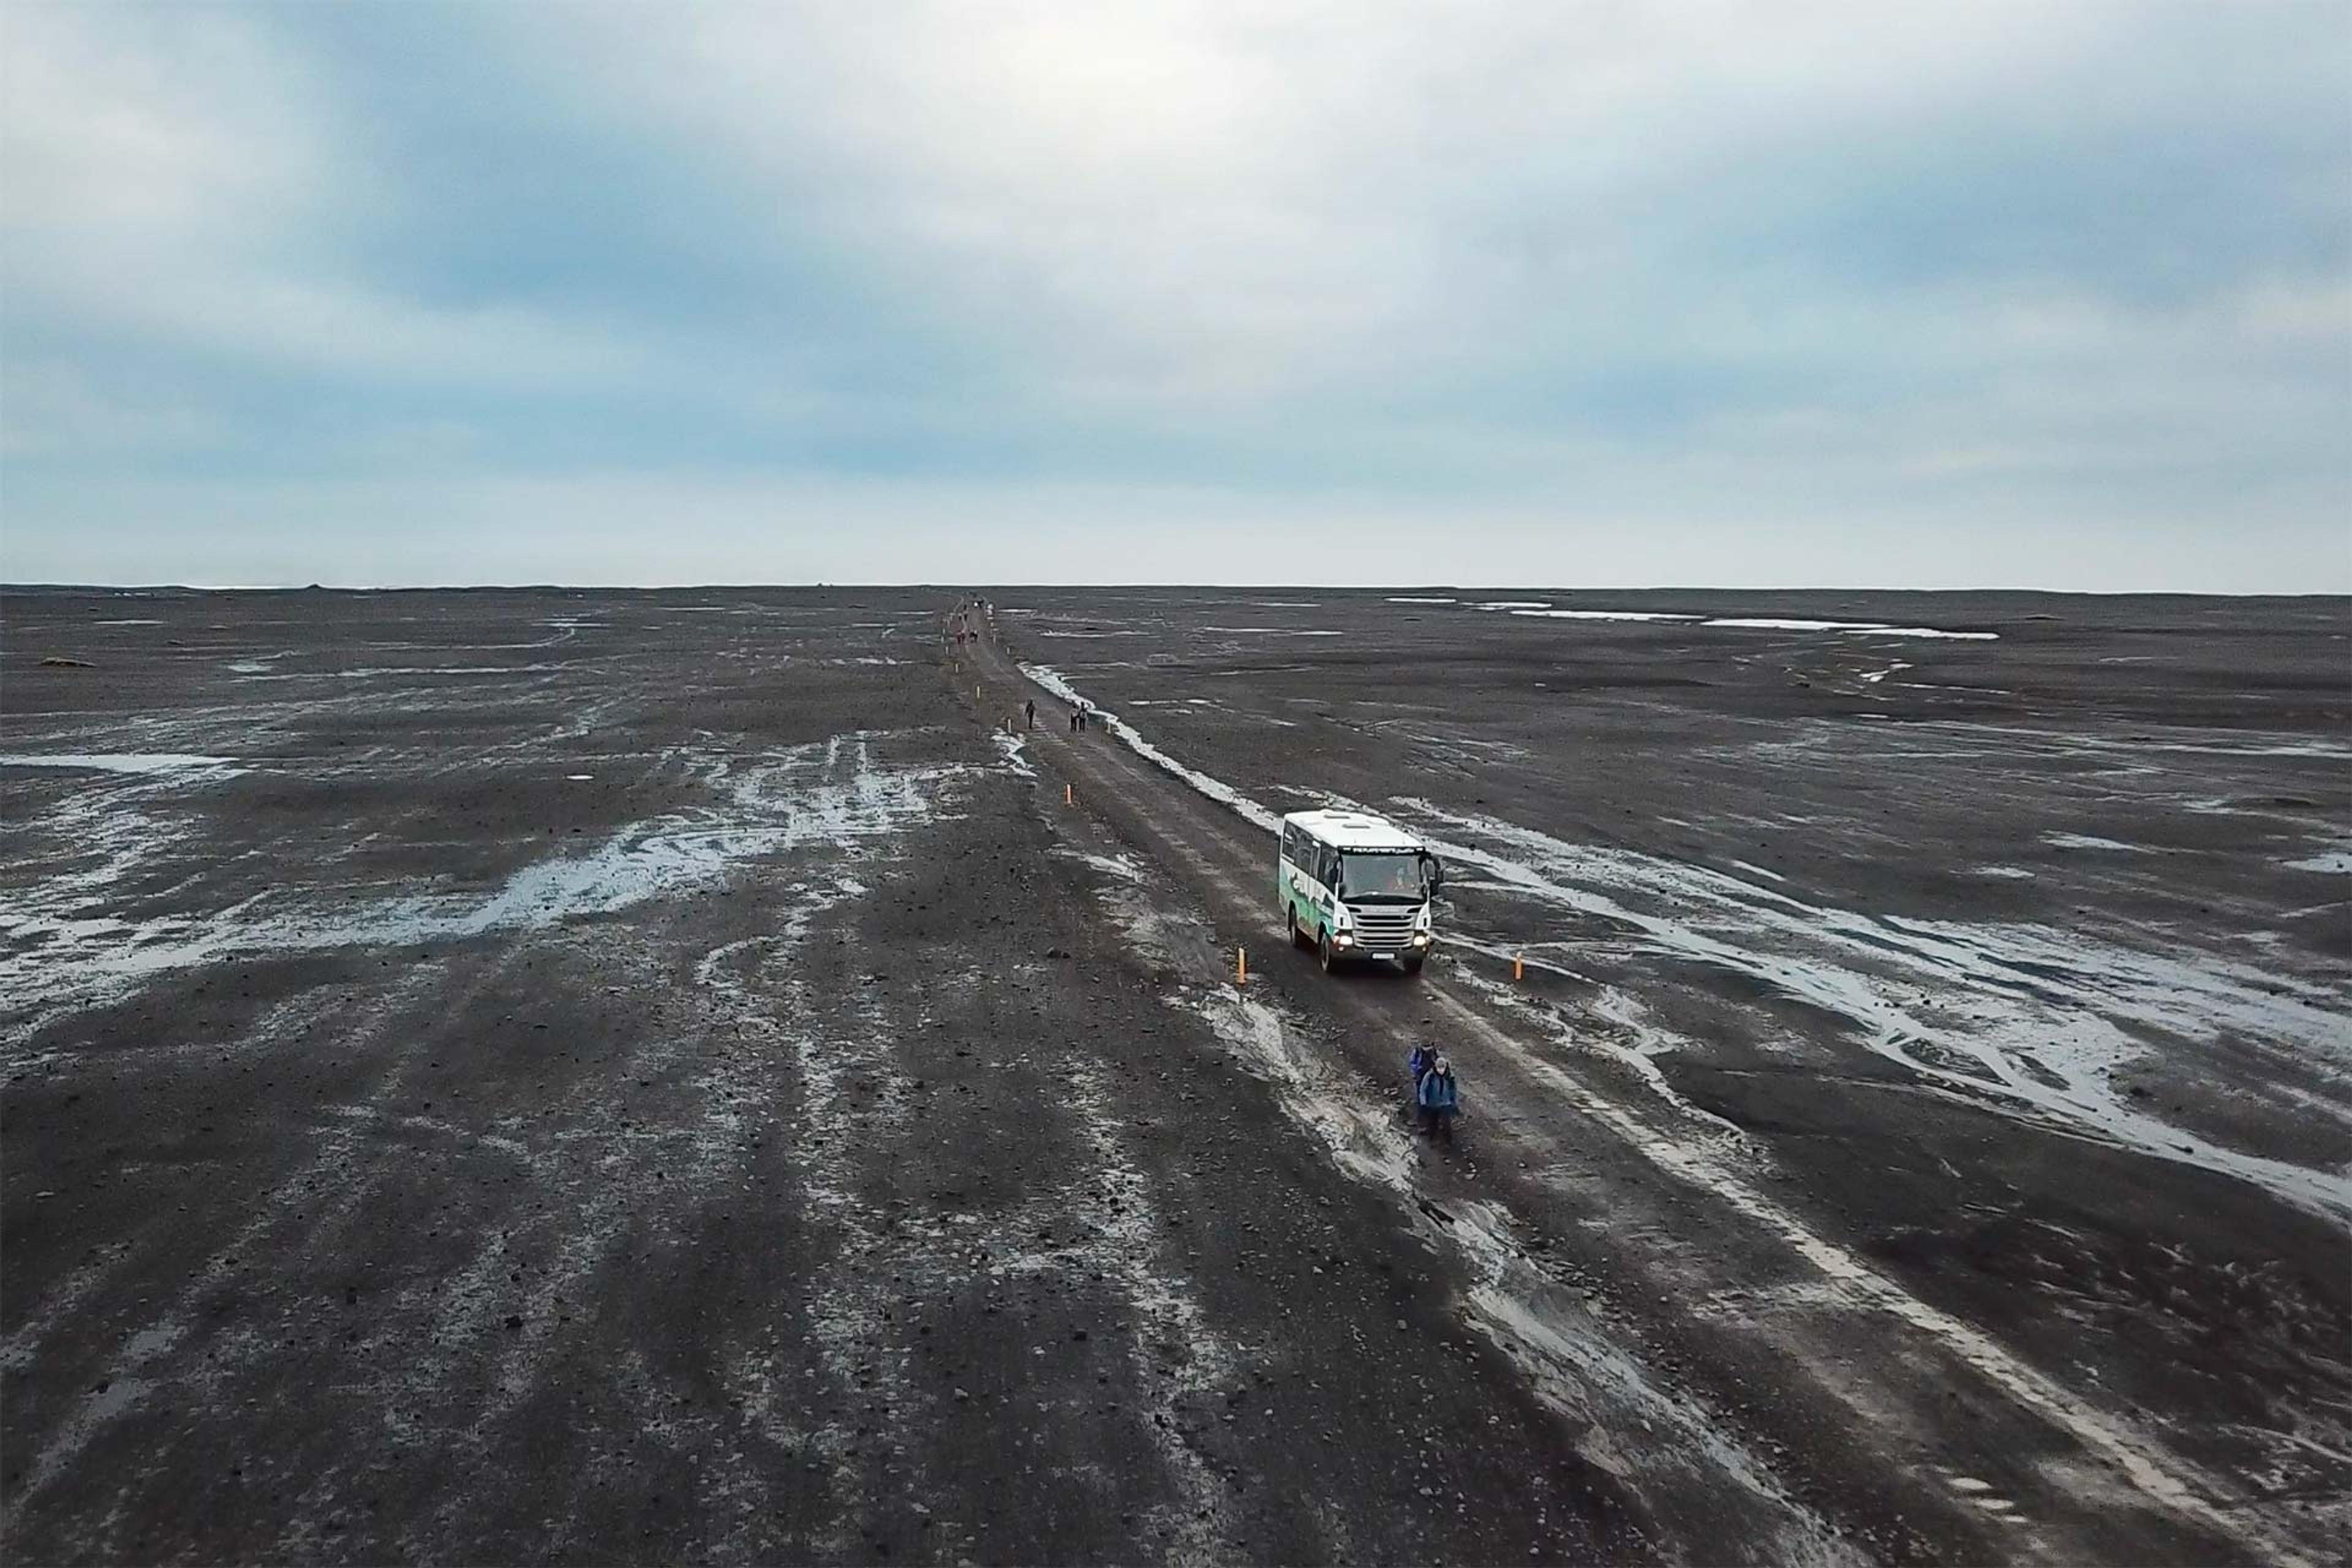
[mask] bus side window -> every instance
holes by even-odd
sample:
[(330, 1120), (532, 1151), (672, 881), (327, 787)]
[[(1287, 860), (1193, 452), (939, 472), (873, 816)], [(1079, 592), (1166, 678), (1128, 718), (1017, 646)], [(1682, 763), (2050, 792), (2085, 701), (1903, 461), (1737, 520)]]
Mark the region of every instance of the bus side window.
[(1317, 879), (1328, 891), (1335, 890), (1339, 878), (1339, 853), (1328, 845), (1318, 845)]
[(1300, 859), (1298, 849), (1299, 830), (1294, 826), (1285, 827), (1282, 838), (1280, 856), (1295, 867), (1299, 865)]

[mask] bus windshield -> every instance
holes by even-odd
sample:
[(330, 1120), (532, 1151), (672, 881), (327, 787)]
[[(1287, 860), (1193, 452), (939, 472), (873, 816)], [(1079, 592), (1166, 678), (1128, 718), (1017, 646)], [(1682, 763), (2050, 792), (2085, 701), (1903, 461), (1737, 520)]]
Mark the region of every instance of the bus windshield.
[(1412, 853), (1349, 853), (1343, 855), (1343, 896), (1349, 900), (1370, 899), (1403, 899), (1417, 902), (1427, 897), (1421, 858)]

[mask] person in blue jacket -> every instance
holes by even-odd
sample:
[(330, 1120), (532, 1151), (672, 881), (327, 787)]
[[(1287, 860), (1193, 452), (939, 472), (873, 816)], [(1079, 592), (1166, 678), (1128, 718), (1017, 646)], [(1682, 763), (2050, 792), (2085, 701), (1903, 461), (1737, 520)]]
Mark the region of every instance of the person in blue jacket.
[(1412, 1076), (1413, 1105), (1423, 1121), (1434, 1129), (1460, 1109), (1458, 1086), (1450, 1060), (1430, 1045), (1416, 1046), (1408, 1062)]

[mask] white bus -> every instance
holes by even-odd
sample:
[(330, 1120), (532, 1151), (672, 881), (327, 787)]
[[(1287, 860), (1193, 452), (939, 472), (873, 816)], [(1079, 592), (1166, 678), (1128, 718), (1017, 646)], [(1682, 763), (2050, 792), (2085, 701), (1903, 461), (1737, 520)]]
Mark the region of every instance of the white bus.
[(1312, 946), (1327, 972), (1344, 960), (1391, 961), (1410, 973), (1418, 972), (1434, 942), (1433, 897), (1443, 883), (1442, 868), (1423, 839), (1385, 819), (1356, 811), (1312, 811), (1289, 814), (1282, 819), (1276, 878), (1277, 892), (1293, 945)]

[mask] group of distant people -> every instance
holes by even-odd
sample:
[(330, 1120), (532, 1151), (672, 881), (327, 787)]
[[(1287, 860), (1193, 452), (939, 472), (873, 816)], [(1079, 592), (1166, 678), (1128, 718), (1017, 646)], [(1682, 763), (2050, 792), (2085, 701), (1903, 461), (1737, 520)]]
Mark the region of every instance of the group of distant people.
[[(986, 600), (974, 596), (961, 603), (949, 616), (946, 624), (947, 634), (955, 644), (977, 643), (980, 639), (991, 607)], [(1092, 721), (1092, 705), (1084, 699), (1077, 699), (1068, 712), (1068, 728), (1073, 734), (1089, 731)], [(1024, 701), (1023, 717), (1028, 729), (1034, 731), (1037, 721), (1037, 706), (1034, 699)]]
[(950, 615), (947, 624), (948, 633), (952, 641), (959, 645), (981, 640), (984, 624), (991, 612), (989, 603), (976, 595), (961, 603)]
[[(1068, 714), (1068, 727), (1071, 732), (1086, 732), (1089, 728), (1091, 710), (1090, 704), (1081, 698), (1071, 709)], [(1037, 706), (1034, 699), (1024, 701), (1024, 718), (1027, 728), (1033, 731), (1036, 728)]]

